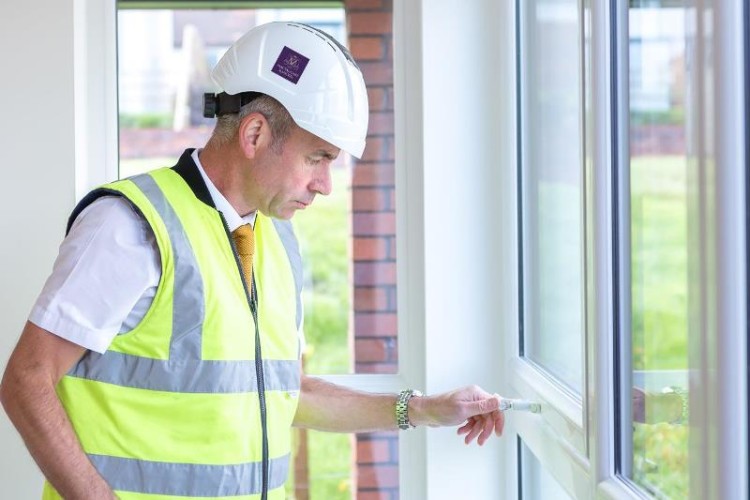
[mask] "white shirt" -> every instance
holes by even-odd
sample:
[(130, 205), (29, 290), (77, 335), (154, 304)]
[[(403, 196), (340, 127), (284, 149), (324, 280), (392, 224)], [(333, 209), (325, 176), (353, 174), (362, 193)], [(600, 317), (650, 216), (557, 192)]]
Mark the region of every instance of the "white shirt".
[[(152, 303), (161, 274), (160, 256), (153, 232), (148, 224), (123, 197), (107, 196), (96, 200), (79, 215), (61, 245), (53, 269), (29, 316), (29, 321), (40, 327), (81, 346), (100, 353), (105, 352), (117, 334), (128, 332), (138, 325)], [(192, 155), (217, 209), (222, 212), (231, 231), (246, 223), (254, 224), (255, 211), (242, 218), (208, 178), (198, 158), (199, 151), (195, 150)]]

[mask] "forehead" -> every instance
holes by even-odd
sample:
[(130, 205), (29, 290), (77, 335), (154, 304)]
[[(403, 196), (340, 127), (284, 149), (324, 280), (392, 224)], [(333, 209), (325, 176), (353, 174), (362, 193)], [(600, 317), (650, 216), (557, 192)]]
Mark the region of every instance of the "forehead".
[(315, 135), (297, 126), (289, 138), (295, 143), (295, 147), (298, 148), (307, 154), (312, 154), (317, 153), (324, 156), (328, 156), (334, 158), (338, 156), (340, 149)]

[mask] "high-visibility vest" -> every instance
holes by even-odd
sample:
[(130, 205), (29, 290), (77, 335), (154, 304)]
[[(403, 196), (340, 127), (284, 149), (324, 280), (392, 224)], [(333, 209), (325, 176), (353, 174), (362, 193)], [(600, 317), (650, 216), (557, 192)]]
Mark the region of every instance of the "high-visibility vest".
[[(199, 199), (185, 179), (173, 169), (162, 169), (107, 185), (85, 198), (72, 217), (99, 195), (116, 194), (126, 197), (152, 227), (161, 257), (161, 279), (151, 307), (136, 329), (116, 337), (105, 355), (89, 351), (60, 382), (56, 390), (84, 450), (100, 474), (123, 500), (207, 497), (230, 497), (234, 500), (260, 498), (266, 476), (268, 499), (283, 498), (290, 458), (290, 429), (297, 405), (300, 387), (299, 337), (301, 273), (298, 247), (289, 223), (257, 215), (255, 226), (256, 248), (254, 260), (258, 328), (257, 332), (249, 298), (229, 232), (220, 212)], [(43, 499), (61, 498), (47, 482)]]

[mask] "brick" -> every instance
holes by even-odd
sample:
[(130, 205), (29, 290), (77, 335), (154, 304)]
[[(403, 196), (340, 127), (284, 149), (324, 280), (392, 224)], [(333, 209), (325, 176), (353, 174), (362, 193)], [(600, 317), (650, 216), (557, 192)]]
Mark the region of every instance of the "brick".
[(398, 479), (398, 467), (391, 465), (360, 465), (358, 468), (358, 476), (357, 481), (359, 488), (393, 488), (397, 487), (399, 483)]
[(387, 38), (386, 44), (386, 48), (385, 59), (386, 59), (392, 63), (393, 55), (394, 54), (393, 49), (393, 38), (392, 36)]
[(371, 312), (376, 311), (384, 311), (388, 310), (389, 304), (389, 295), (387, 289), (380, 287), (355, 287), (354, 294), (354, 310)]
[(398, 490), (394, 489), (378, 489), (376, 490), (368, 490), (362, 491), (358, 489), (356, 499), (359, 500), (393, 500), (398, 498)]
[[(366, 146), (361, 159), (359, 162), (362, 163), (386, 161), (393, 161), (395, 158), (395, 142), (392, 134), (387, 134), (382, 136), (374, 135), (374, 134), (367, 137), (366, 142)], [(371, 128), (371, 134), (374, 132)]]
[(393, 311), (397, 311), (398, 307), (397, 294), (397, 288), (398, 287), (395, 286), (386, 288), (387, 300), (388, 306), (388, 310)]
[(355, 337), (378, 336), (396, 337), (397, 333), (397, 315), (394, 313), (356, 313), (354, 319), (355, 333)]
[(353, 223), (353, 234), (356, 236), (368, 236), (391, 235), (395, 235), (396, 227), (396, 222), (395, 213), (391, 212), (378, 212), (376, 213), (355, 213), (352, 215)]
[(356, 439), (389, 439), (393, 441), (397, 441), (399, 436), (399, 431), (374, 431), (370, 432), (366, 432), (360, 433), (355, 434)]
[(396, 264), (393, 262), (354, 262), (354, 284), (357, 286), (380, 285), (396, 285)]
[[(393, 108), (393, 0), (344, 0), (350, 48), (362, 70), (368, 89), (370, 120), (368, 143), (362, 159), (355, 163), (352, 180), (353, 234), (353, 257), (355, 266), (365, 260), (380, 260), (395, 255), (395, 215), (392, 211), (364, 214), (360, 212), (395, 207), (395, 171), (394, 166), (395, 150)], [(397, 373), (397, 318), (395, 313), (362, 312), (362, 309), (381, 307), (384, 301), (395, 310), (396, 286), (392, 285), (367, 288), (355, 285), (354, 292), (355, 364), (358, 373)], [(357, 500), (395, 500), (399, 499), (397, 433), (384, 434), (372, 433), (381, 439), (363, 444), (358, 436)], [(367, 463), (392, 459), (388, 469), (375, 469)], [(360, 267), (360, 278), (374, 270)], [(368, 334), (376, 338), (361, 338)], [(387, 188), (361, 190), (358, 188)]]
[(355, 373), (360, 374), (393, 374), (398, 373), (398, 361), (397, 356), (392, 362), (384, 363), (355, 363)]
[(391, 238), (389, 245), (389, 250), (388, 255), (390, 258), (395, 260), (397, 255), (397, 249), (396, 238), (394, 237), (395, 238)]
[(369, 129), (371, 133), (376, 133), (384, 135), (394, 135), (394, 117), (393, 112), (379, 112), (371, 112), (369, 118)]
[(393, 67), (390, 61), (383, 62), (381, 61), (364, 61), (358, 64), (363, 74), (364, 80), (367, 86), (378, 85), (388, 85), (392, 86), (393, 82)]
[(385, 238), (353, 238), (353, 260), (358, 261), (383, 260), (388, 257), (390, 242)]
[(366, 34), (391, 34), (393, 26), (391, 12), (365, 12), (353, 11), (347, 14), (348, 31), (351, 36)]
[(364, 464), (387, 463), (392, 462), (394, 457), (391, 456), (391, 444), (389, 439), (366, 439), (366, 440), (357, 440), (357, 462), (360, 464)]
[(388, 94), (385, 88), (379, 87), (371, 87), (367, 89), (369, 107), (370, 111), (383, 111), (393, 109), (389, 106), (388, 99)]
[(392, 162), (386, 162), (366, 163), (358, 162), (356, 166), (353, 170), (352, 181), (352, 185), (356, 187), (373, 186), (394, 186), (395, 178), (395, 170)]
[(393, 136), (386, 138), (386, 155), (384, 159), (391, 160), (395, 160), (395, 141)]
[(383, 0), (344, 0), (345, 7), (347, 14), (353, 11), (359, 10), (374, 9), (383, 9)]
[(368, 137), (366, 141), (366, 145), (360, 161), (376, 161), (382, 159), (387, 155), (385, 139), (381, 137)]
[(390, 348), (388, 340), (384, 339), (355, 339), (355, 359), (359, 361), (368, 362), (384, 362), (389, 360), (390, 356)]
[(356, 188), (352, 190), (352, 210), (356, 212), (388, 211), (392, 205), (390, 193), (388, 190), (380, 189), (372, 189)]
[(350, 37), (349, 46), (352, 56), (358, 61), (370, 61), (383, 59), (385, 55), (386, 42), (382, 36), (353, 36), (355, 37)]

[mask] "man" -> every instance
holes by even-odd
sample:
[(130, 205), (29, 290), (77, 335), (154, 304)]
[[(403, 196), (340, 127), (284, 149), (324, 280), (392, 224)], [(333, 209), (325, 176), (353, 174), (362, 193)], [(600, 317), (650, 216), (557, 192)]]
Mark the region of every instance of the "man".
[(343, 432), (461, 424), (458, 433), (482, 445), (493, 432), (500, 434), (504, 423), (498, 397), (473, 386), (430, 397), (408, 389), (397, 395), (361, 393), (300, 374), (300, 257), (288, 218), (331, 190), (330, 165), (342, 149), (358, 157), (364, 149), (368, 108), (363, 77), (346, 49), (322, 32), (298, 23), (273, 23), (252, 29), (228, 50), (212, 74), (224, 92), (206, 99), (207, 114), (219, 116), (215, 131), (203, 150), (187, 150), (175, 166), (114, 183), (89, 193), (74, 210), (59, 256), (7, 366), (0, 390), (1, 401), (47, 479), (43, 497), (72, 499), (208, 497), (281, 498), (289, 464), (291, 426)]

